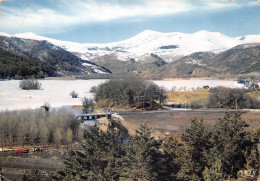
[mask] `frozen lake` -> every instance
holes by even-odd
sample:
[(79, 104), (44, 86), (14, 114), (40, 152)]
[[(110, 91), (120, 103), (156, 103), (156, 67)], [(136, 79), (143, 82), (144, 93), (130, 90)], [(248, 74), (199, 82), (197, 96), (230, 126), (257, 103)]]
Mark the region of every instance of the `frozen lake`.
[(200, 88), (207, 85), (210, 87), (215, 87), (220, 86), (232, 88), (240, 88), (245, 87), (241, 84), (238, 84), (237, 81), (216, 80), (204, 80), (192, 79), (190, 80), (156, 80), (154, 81), (157, 85), (162, 86), (164, 86), (166, 89), (171, 90), (174, 86), (176, 91), (180, 90), (183, 91), (184, 89), (189, 90)]
[[(9, 110), (34, 108), (38, 108), (47, 102), (53, 107), (58, 107), (66, 105), (82, 105), (82, 98), (86, 97), (88, 98), (92, 98), (93, 94), (89, 92), (92, 86), (96, 86), (108, 80), (94, 79), (92, 80), (40, 80), (41, 86), (41, 90), (21, 90), (19, 87), (19, 80), (0, 81), (0, 111)], [(212, 87), (221, 86), (234, 88), (243, 86), (235, 81), (213, 80), (156, 80), (155, 83), (166, 88), (170, 90), (175, 86), (177, 90), (182, 89), (186, 86), (186, 90), (194, 88), (201, 87), (205, 85)], [(78, 94), (79, 98), (71, 98), (70, 94), (74, 89)]]

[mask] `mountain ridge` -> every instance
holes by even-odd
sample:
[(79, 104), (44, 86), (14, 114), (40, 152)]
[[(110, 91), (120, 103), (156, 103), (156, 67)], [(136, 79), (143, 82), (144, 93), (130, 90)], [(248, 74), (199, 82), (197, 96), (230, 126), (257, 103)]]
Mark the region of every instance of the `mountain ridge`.
[[(52, 76), (76, 75), (80, 75), (100, 73), (111, 73), (107, 69), (98, 66), (94, 63), (89, 61), (83, 60), (71, 53), (45, 40), (39, 41), (40, 40), (24, 39), (11, 36), (0, 36), (0, 42), (1, 56), (5, 56), (7, 60), (1, 58), (1, 62), (2, 68), (7, 70), (11, 69), (13, 70), (9, 71), (11, 76), (1, 73), (2, 77), (13, 77), (16, 75), (20, 77), (29, 77), (31, 73), (24, 73), (26, 71), (30, 72), (34, 69), (38, 69), (39, 71), (43, 70), (43, 74), (39, 75), (35, 72), (31, 75), (36, 75), (37, 77)], [(20, 66), (12, 66), (12, 64), (22, 65), (26, 66), (20, 74), (19, 72)], [(13, 73), (17, 70), (18, 74)], [(31, 70), (30, 65), (33, 65), (32, 69)], [(42, 66), (48, 67), (43, 69)], [(25, 61), (23, 64), (23, 60)]]
[[(28, 39), (22, 39), (19, 41), (40, 41), (42, 43), (48, 43), (48, 41), (54, 41), (53, 47), (59, 49), (65, 48), (69, 49), (71, 45), (75, 50), (70, 52), (84, 61), (80, 61), (81, 65), (86, 66), (100, 66), (109, 73), (118, 74), (136, 74), (146, 78), (165, 78), (196, 77), (229, 76), (246, 75), (254, 73), (260, 76), (259, 70), (260, 54), (260, 35), (251, 35), (233, 38), (224, 35), (218, 32), (199, 31), (193, 34), (173, 33), (163, 33), (147, 30), (129, 39), (123, 41), (95, 46), (99, 44), (83, 44), (67, 42), (47, 38), (36, 35), (32, 33), (22, 34), (16, 35), (25, 38), (29, 35)], [(187, 48), (191, 48), (184, 54), (173, 54), (176, 50), (180, 52), (181, 47), (183, 52)], [(139, 49), (145, 53), (140, 55), (134, 51)], [(9, 38), (18, 38), (12, 35), (4, 34)], [(45, 54), (40, 54), (40, 58), (44, 58)], [(76, 51), (78, 46), (81, 51)], [(177, 40), (172, 42), (173, 39)], [(97, 73), (102, 73), (102, 71)]]
[(156, 54), (163, 58), (165, 61), (170, 62), (174, 61), (178, 58), (184, 56), (197, 52), (206, 51), (211, 51), (217, 53), (222, 52), (233, 47), (241, 44), (250, 43), (260, 43), (260, 35), (249, 35), (232, 38), (218, 32), (211, 32), (204, 30), (202, 30), (192, 34), (182, 33), (178, 32), (164, 33), (151, 30), (146, 30), (132, 37), (122, 41), (101, 44), (95, 43), (81, 43), (57, 40), (37, 35), (33, 33), (24, 33), (13, 35), (8, 35), (11, 36), (27, 39), (46, 40), (53, 44), (61, 47), (72, 53), (85, 60), (90, 60), (100, 56), (113, 53), (117, 55), (118, 59), (123, 61), (127, 61), (132, 58), (136, 59), (136, 61), (142, 61), (143, 57), (148, 56), (152, 53)]

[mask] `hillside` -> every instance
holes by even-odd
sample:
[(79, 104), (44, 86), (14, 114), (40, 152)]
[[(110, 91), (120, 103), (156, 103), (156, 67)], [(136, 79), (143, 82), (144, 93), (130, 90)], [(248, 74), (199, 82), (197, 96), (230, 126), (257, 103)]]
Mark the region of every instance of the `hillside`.
[[(227, 77), (246, 76), (250, 75), (254, 75), (259, 76), (260, 72), (259, 73), (260, 67), (260, 44), (245, 44), (243, 45), (239, 45), (235, 47), (221, 53), (217, 54), (210, 52), (200, 52), (194, 53), (188, 56), (186, 56), (176, 61), (169, 64), (165, 69), (165, 76), (168, 77)], [(172, 74), (173, 71), (176, 74)]]
[[(46, 41), (42, 41), (34, 40), (24, 39), (13, 37), (8, 37), (0, 36), (0, 41), (1, 55), (4, 54), (9, 57), (8, 60), (10, 61), (9, 63), (19, 61), (15, 59), (17, 58), (12, 59), (10, 55), (12, 54), (16, 57), (21, 57), (17, 59), (25, 59), (27, 63), (29, 61), (34, 64), (43, 64), (47, 67), (49, 67), (44, 74), (48, 76), (77, 75), (99, 73), (110, 73), (105, 68), (100, 67), (89, 61), (85, 61), (81, 59), (69, 52), (61, 48)], [(5, 65), (9, 64), (5, 60)], [(29, 72), (32, 70), (28, 70)]]
[(44, 62), (33, 59), (31, 59), (11, 53), (0, 48), (0, 68), (1, 66), (0, 73), (0, 78), (13, 78), (18, 79), (32, 76), (36, 78), (42, 78), (48, 76), (55, 76), (55, 71), (56, 73), (55, 67), (53, 67), (49, 64), (44, 63)]
[(59, 75), (74, 74), (80, 75), (98, 73), (105, 74), (109, 73), (116, 74), (136, 74), (143, 77), (156, 79), (167, 78), (211, 77), (224, 78), (230, 77), (245, 76), (260, 76), (259, 67), (259, 49), (260, 35), (251, 35), (233, 38), (229, 37), (217, 32), (200, 31), (194, 34), (174, 33), (163, 33), (147, 30), (133, 37), (123, 41), (104, 44), (92, 44), (86, 43), (82, 44), (78, 43), (51, 39), (31, 33), (18, 34), (13, 36), (5, 34), (1, 37), (1, 47), (5, 50), (29, 58), (38, 59), (53, 66)]
[(260, 68), (260, 43), (256, 44), (246, 44), (237, 46), (224, 52), (220, 54), (215, 56), (213, 59), (208, 61), (208, 65), (212, 67), (219, 67), (219, 69), (216, 69), (221, 73), (228, 73), (236, 75), (237, 74), (246, 74), (254, 72), (258, 72), (259, 74)]
[(138, 75), (145, 78), (161, 78), (161, 75), (163, 75), (164, 71), (163, 71), (166, 66), (167, 68), (168, 63), (163, 59), (157, 55), (152, 53), (148, 55), (141, 61), (136, 61), (136, 59), (132, 58), (128, 61), (122, 61), (118, 58), (116, 54), (112, 54), (100, 56), (91, 60), (95, 63), (110, 70), (113, 74), (133, 74)]
[(173, 62), (169, 63), (159, 56), (155, 54), (151, 54), (146, 56), (142, 61), (136, 61), (135, 59), (131, 59), (128, 61), (120, 61), (116, 54), (105, 55), (97, 58), (93, 59), (94, 62), (109, 69), (113, 73), (128, 73), (137, 74), (140, 76), (147, 78), (159, 79), (162, 78), (179, 78), (202, 77), (211, 77), (224, 78), (242, 76), (260, 76), (260, 44), (243, 44), (245, 45), (240, 45), (218, 54), (211, 52), (197, 52), (187, 56), (185, 56)]
[(218, 53), (229, 49), (235, 46), (247, 43), (260, 43), (260, 35), (251, 35), (240, 37), (229, 37), (225, 35), (218, 32), (210, 32), (203, 30), (192, 34), (188, 34), (177, 32), (166, 33), (158, 32), (150, 30), (146, 30), (128, 39), (122, 41), (109, 43), (100, 44), (94, 43), (79, 43), (66, 41), (62, 41), (36, 35), (32, 33), (26, 33), (11, 35), (3, 34), (6, 36), (12, 37), (17, 37), (27, 39), (42, 40), (46, 40), (53, 44), (61, 47), (85, 60), (91, 60), (104, 55), (116, 54), (118, 60), (124, 61), (128, 61), (133, 58), (137, 61), (141, 61), (152, 53), (157, 55), (164, 59), (165, 61), (170, 62), (174, 61), (181, 57), (189, 55), (196, 52), (202, 52), (209, 51)]

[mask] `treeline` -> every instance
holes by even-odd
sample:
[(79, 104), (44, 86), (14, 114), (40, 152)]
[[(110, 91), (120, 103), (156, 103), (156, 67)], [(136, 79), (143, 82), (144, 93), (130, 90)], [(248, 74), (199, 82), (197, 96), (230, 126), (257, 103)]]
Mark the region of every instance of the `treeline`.
[(153, 108), (164, 102), (167, 98), (165, 89), (159, 86), (152, 82), (132, 77), (120, 79), (114, 79), (100, 85), (94, 89), (95, 95), (95, 100), (100, 107), (126, 106), (141, 108)]
[(227, 114), (214, 128), (205, 127), (202, 119), (193, 119), (190, 126), (184, 132), (180, 140), (173, 137), (169, 137), (163, 141), (155, 139), (151, 134), (151, 129), (143, 125), (136, 131), (136, 135), (129, 137), (127, 140), (120, 137), (120, 131), (111, 128), (106, 132), (101, 131), (96, 125), (85, 131), (85, 138), (83, 142), (81, 151), (71, 151), (65, 162), (66, 168), (56, 173), (52, 178), (55, 180), (147, 180), (151, 181), (156, 180), (165, 180), (195, 181), (202, 180), (209, 181), (234, 180), (238, 178), (245, 180), (241, 174), (242, 170), (256, 171), (260, 168), (259, 155), (259, 151), (254, 143), (259, 143), (260, 135), (260, 128), (249, 132), (246, 128), (248, 125), (240, 119), (240, 114), (231, 115)]
[(62, 144), (71, 144), (73, 140), (78, 138), (79, 132), (79, 121), (75, 118), (75, 114), (66, 109), (54, 110), (48, 112), (41, 109), (36, 110), (16, 111), (10, 111), (0, 112), (0, 143), (2, 148), (6, 146), (8, 147), (19, 146), (23, 147), (25, 145), (43, 145), (45, 146), (50, 144), (58, 146)]
[(243, 109), (247, 108), (252, 109), (260, 108), (260, 101), (251, 97), (247, 94), (249, 92), (245, 89), (240, 89), (236, 88), (236, 89), (221, 87), (215, 87), (217, 88), (213, 88), (210, 90), (210, 94), (208, 100), (208, 107), (213, 108), (224, 108), (239, 109)]
[(1, 66), (0, 73), (0, 78), (17, 79), (27, 78), (32, 76), (36, 78), (43, 78), (47, 76), (54, 76), (55, 74), (55, 68), (51, 66), (53, 65), (43, 62), (34, 58), (34, 59), (21, 56), (11, 53), (0, 48), (0, 68)]

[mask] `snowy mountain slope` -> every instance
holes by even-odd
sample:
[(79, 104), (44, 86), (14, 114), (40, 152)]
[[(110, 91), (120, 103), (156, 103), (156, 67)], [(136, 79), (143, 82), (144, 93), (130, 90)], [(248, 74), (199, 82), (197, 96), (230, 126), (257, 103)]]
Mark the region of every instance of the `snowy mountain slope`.
[(56, 40), (36, 35), (32, 33), (27, 33), (12, 35), (20, 38), (40, 40), (46, 40), (69, 51), (74, 53), (81, 58), (86, 60), (90, 60), (97, 57), (108, 54), (116, 54), (119, 60), (128, 60), (131, 58), (138, 60), (142, 60), (146, 56), (150, 55), (150, 53), (156, 54), (165, 59), (166, 61), (171, 62), (178, 57), (185, 56), (195, 52), (207, 51), (211, 51), (217, 53), (222, 52), (233, 47), (241, 44), (250, 43), (260, 43), (260, 35), (251, 35), (240, 37), (233, 38), (229, 37), (217, 32), (209, 32), (204, 30), (197, 32), (193, 34), (186, 34), (177, 32), (169, 33), (163, 33), (147, 30), (140, 33), (133, 37), (123, 41), (103, 44), (94, 44), (84, 43), (82, 44), (74, 42)]
[[(48, 76), (54, 76), (58, 75), (61, 76), (67, 74), (71, 74), (80, 75), (100, 73), (103, 74), (110, 74), (110, 71), (104, 68), (99, 66), (92, 62), (80, 59), (80, 58), (69, 52), (60, 47), (49, 42), (38, 38), (37, 40), (33, 39), (26, 39), (14, 37), (7, 34), (0, 34), (0, 49), (3, 53), (12, 54), (15, 56), (23, 57), (31, 61), (36, 64), (44, 62), (47, 67), (48, 71)], [(7, 58), (13, 59), (11, 55)], [(7, 62), (6, 65), (10, 66)]]

